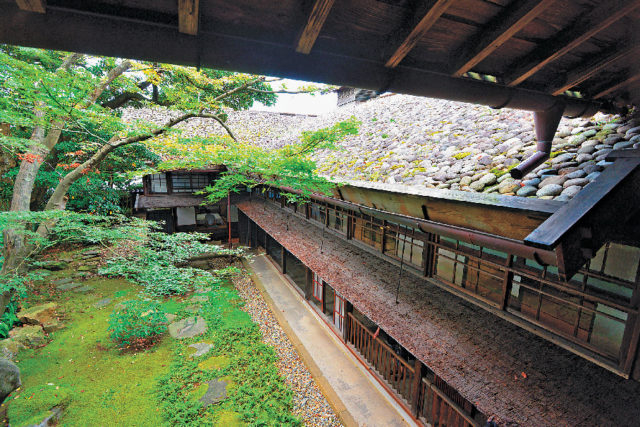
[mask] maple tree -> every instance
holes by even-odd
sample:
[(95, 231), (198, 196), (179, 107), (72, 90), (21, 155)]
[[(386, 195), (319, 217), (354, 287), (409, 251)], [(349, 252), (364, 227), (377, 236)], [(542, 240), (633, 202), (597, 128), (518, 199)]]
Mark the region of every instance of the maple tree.
[[(14, 158), (19, 164), (13, 175), (4, 173), (9, 180), (10, 212), (49, 211), (61, 211), (73, 204), (73, 185), (83, 177), (87, 188), (92, 181), (99, 183), (106, 181), (101, 176), (109, 162), (120, 172), (148, 169), (159, 159), (149, 146), (153, 146), (161, 155), (165, 144), (167, 150), (179, 148), (186, 154), (195, 140), (182, 137), (178, 125), (194, 118), (210, 119), (226, 130), (227, 136), (197, 142), (208, 149), (199, 151), (198, 164), (225, 162), (231, 170), (225, 182), (238, 184), (244, 182), (243, 176), (249, 172), (246, 152), (249, 148), (238, 141), (226, 123), (228, 111), (246, 109), (258, 101), (269, 106), (274, 103), (278, 92), (287, 92), (286, 89), (274, 90), (271, 85), (276, 79), (246, 74), (114, 58), (95, 57), (79, 54), (0, 45), (0, 122), (3, 126), (0, 136), (0, 147), (5, 155)], [(25, 266), (25, 259), (35, 252), (32, 236), (46, 237), (55, 223), (55, 216), (46, 215), (3, 228), (3, 262), (0, 274), (11, 284), (10, 275), (19, 275)], [(292, 148), (270, 153), (255, 148), (250, 151), (253, 158), (261, 164), (260, 173), (271, 179), (280, 175), (290, 186), (307, 190), (324, 182), (314, 175), (315, 164), (308, 159), (308, 153), (298, 153)], [(170, 119), (160, 125), (139, 121), (128, 123), (122, 119), (122, 107), (138, 108), (158, 105), (173, 112)], [(0, 314), (4, 311), (12, 291), (6, 284), (0, 291)], [(179, 163), (175, 158), (169, 161), (187, 168), (195, 162), (192, 155), (183, 155)], [(309, 87), (304, 92), (317, 90)]]

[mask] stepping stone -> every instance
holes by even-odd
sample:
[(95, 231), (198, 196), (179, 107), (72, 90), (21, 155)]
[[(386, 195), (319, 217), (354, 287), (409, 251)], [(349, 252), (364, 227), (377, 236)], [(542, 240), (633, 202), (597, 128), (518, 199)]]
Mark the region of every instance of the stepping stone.
[(200, 397), (200, 402), (202, 402), (204, 407), (221, 402), (222, 400), (226, 399), (227, 395), (226, 390), (227, 386), (227, 382), (216, 379), (208, 382), (208, 387), (207, 391), (204, 396)]
[(203, 334), (208, 330), (205, 320), (201, 317), (192, 317), (171, 323), (168, 327), (170, 335), (174, 338), (179, 339), (189, 338)]
[(195, 292), (198, 294), (205, 294), (211, 291), (213, 289), (210, 287), (205, 288), (197, 289)]
[(196, 352), (190, 355), (191, 358), (195, 358), (200, 357), (204, 355), (210, 351), (213, 347), (213, 345), (208, 343), (200, 342), (201, 343), (197, 343), (189, 345), (188, 347), (196, 350)]
[(76, 283), (66, 283), (68, 284), (64, 284), (57, 286), (57, 289), (61, 291), (65, 291), (75, 289), (81, 286), (80, 284)]
[(191, 301), (196, 302), (208, 302), (209, 300), (208, 296), (204, 295), (196, 295), (191, 298)]
[(72, 279), (70, 278), (61, 278), (63, 279), (53, 280), (51, 283), (55, 285), (63, 285), (72, 282)]
[(98, 308), (102, 308), (106, 306), (111, 303), (112, 300), (109, 298), (105, 298), (98, 301), (94, 304), (94, 307)]
[(190, 306), (186, 308), (185, 307), (185, 311), (192, 313), (197, 313), (202, 309), (200, 308), (202, 307), (198, 306), (193, 305), (195, 306)]
[(83, 272), (90, 271), (94, 269), (94, 266), (85, 265), (81, 265), (77, 267), (77, 271)]
[(93, 289), (93, 287), (87, 285), (73, 289), (74, 292), (82, 293), (86, 293), (92, 291)]

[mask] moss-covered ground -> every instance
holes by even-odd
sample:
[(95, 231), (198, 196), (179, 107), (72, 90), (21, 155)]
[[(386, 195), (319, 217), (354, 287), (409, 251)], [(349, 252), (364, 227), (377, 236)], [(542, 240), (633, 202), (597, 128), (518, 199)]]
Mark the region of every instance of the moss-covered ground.
[[(243, 302), (233, 287), (225, 283), (213, 284), (204, 301), (194, 304), (191, 295), (166, 298), (161, 305), (163, 311), (177, 315), (177, 319), (198, 315), (206, 320), (209, 329), (204, 335), (179, 341), (166, 335), (149, 350), (121, 352), (109, 338), (109, 317), (119, 302), (137, 297), (142, 287), (125, 280), (93, 276), (82, 283), (93, 287), (92, 291), (84, 294), (71, 291), (60, 292), (50, 285), (42, 287), (41, 292), (34, 292), (26, 302), (32, 305), (45, 301), (55, 301), (66, 328), (50, 334), (50, 343), (42, 348), (22, 350), (17, 358), (22, 377), (23, 386), (9, 398), (9, 415), (12, 426), (26, 425), (45, 414), (58, 398), (65, 409), (58, 425), (69, 426), (121, 425), (134, 426), (187, 425), (299, 425), (300, 421), (291, 415), (292, 393), (278, 374), (274, 349), (262, 343), (260, 331), (247, 314), (239, 309)], [(199, 399), (207, 392), (207, 382), (215, 379), (227, 382), (227, 398), (221, 402), (205, 407)], [(194, 350), (187, 345), (197, 342), (211, 343), (213, 347), (208, 353), (197, 358), (192, 357)], [(78, 269), (75, 264), (70, 269), (52, 273), (49, 281), (72, 275)], [(111, 300), (105, 307), (97, 307), (96, 303), (107, 298)], [(198, 313), (192, 313), (195, 304)]]

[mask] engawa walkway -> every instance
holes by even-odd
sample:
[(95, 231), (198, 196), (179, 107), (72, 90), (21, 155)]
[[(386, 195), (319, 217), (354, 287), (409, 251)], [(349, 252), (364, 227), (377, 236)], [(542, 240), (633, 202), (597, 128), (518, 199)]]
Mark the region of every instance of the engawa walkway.
[(344, 346), (326, 325), (264, 255), (258, 253), (247, 264), (253, 271), (254, 280), (285, 330), (292, 340), (314, 376), (345, 424), (356, 424), (362, 426), (406, 426), (415, 424), (381, 387), (372, 376)]

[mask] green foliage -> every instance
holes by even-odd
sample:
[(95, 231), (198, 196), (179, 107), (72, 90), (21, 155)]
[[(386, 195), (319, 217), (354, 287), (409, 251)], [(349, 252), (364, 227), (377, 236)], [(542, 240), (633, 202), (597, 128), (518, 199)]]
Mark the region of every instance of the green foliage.
[(382, 135), (381, 133), (381, 138), (385, 139), (389, 137), (389, 135), (385, 133), (383, 133)]
[(168, 234), (157, 232), (148, 232), (143, 241), (129, 248), (125, 255), (117, 255), (107, 261), (107, 265), (99, 270), (99, 274), (111, 277), (124, 277), (144, 287), (147, 292), (157, 296), (177, 294), (183, 294), (195, 288), (204, 287), (217, 280), (210, 272), (188, 267), (178, 267), (174, 264), (183, 262), (192, 257), (208, 253), (215, 253), (233, 255), (241, 254), (242, 250), (228, 250), (219, 246), (200, 243), (208, 236), (198, 233), (182, 233)]
[(19, 321), (19, 320), (16, 314), (18, 309), (18, 304), (14, 299), (8, 304), (5, 312), (0, 318), (0, 340), (9, 337), (9, 332)]
[[(266, 150), (251, 143), (234, 141), (222, 138), (192, 139), (188, 141), (154, 141), (152, 149), (168, 159), (159, 165), (159, 170), (194, 169), (205, 168), (210, 165), (225, 164), (229, 171), (204, 190), (209, 202), (216, 202), (227, 196), (231, 192), (237, 192), (261, 184), (269, 186), (279, 186), (288, 187), (301, 191), (302, 195), (284, 194), (291, 201), (297, 201), (308, 197), (312, 192), (327, 193), (334, 185), (325, 179), (316, 175), (316, 165), (310, 156), (315, 150), (336, 147), (336, 143), (349, 135), (357, 134), (360, 123), (354, 117), (329, 127), (313, 132), (303, 132), (300, 138), (301, 142), (273, 150)], [(151, 173), (153, 169), (144, 172)]]
[(158, 302), (154, 301), (129, 300), (121, 303), (119, 308), (114, 311), (110, 317), (108, 330), (110, 333), (110, 337), (120, 349), (133, 349), (137, 350), (146, 348), (153, 344), (167, 329), (165, 315)]
[[(201, 313), (210, 329), (202, 336), (192, 339), (213, 344), (213, 348), (202, 360), (185, 357), (183, 347), (176, 347), (169, 373), (160, 378), (158, 385), (158, 401), (167, 422), (174, 426), (201, 425), (221, 425), (232, 414), (237, 414), (233, 418), (253, 426), (279, 426), (283, 425), (300, 426), (300, 420), (291, 414), (293, 408), (292, 393), (278, 373), (276, 353), (273, 348), (263, 343), (260, 331), (247, 314), (239, 309), (236, 302), (239, 298), (235, 289), (225, 286), (214, 286), (209, 295), (209, 303), (204, 304)], [(198, 399), (206, 390), (206, 381), (219, 378), (227, 382), (227, 399), (215, 405), (204, 408)], [(211, 359), (227, 363), (211, 363)]]

